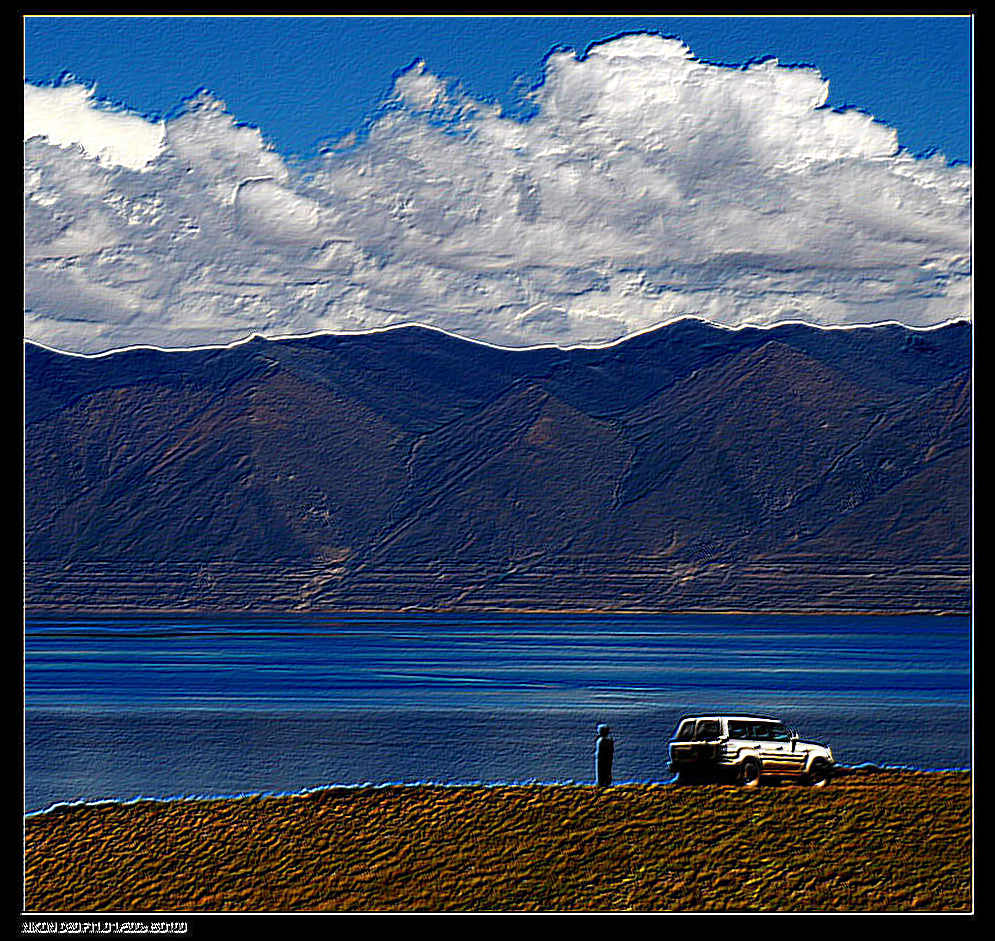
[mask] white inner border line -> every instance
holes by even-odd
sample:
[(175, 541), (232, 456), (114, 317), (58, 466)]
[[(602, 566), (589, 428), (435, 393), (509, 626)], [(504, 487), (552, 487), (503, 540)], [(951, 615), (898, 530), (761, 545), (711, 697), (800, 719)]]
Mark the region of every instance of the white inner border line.
[(731, 332), (746, 330), (771, 330), (786, 326), (802, 326), (824, 331), (870, 329), (879, 327), (896, 326), (915, 332), (929, 332), (963, 322), (973, 327), (970, 317), (955, 317), (939, 323), (925, 326), (913, 326), (894, 320), (855, 324), (816, 324), (799, 320), (785, 320), (770, 324), (754, 324), (726, 325), (690, 315), (684, 315), (645, 327), (614, 340), (597, 343), (581, 343), (563, 346), (555, 343), (547, 343), (528, 346), (506, 346), (472, 338), (441, 327), (418, 321), (412, 321), (353, 331), (320, 330), (301, 334), (286, 334), (269, 336), (256, 332), (232, 342), (182, 347), (162, 347), (150, 344), (139, 344), (93, 353), (86, 353), (63, 350), (26, 336), (24, 342), (55, 353), (87, 359), (95, 359), (122, 353), (142, 350), (166, 353), (173, 353), (231, 349), (259, 339), (275, 342), (312, 339), (318, 337), (342, 337), (365, 336), (414, 327), (430, 330), (458, 340), (497, 350), (511, 352), (524, 352), (555, 349), (563, 351), (608, 349), (638, 337), (684, 321), (693, 321)]

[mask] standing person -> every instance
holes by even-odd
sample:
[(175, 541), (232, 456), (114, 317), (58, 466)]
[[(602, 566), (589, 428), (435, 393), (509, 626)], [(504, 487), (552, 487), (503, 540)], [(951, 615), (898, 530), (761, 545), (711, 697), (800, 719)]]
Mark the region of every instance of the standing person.
[(610, 730), (609, 726), (602, 724), (598, 726), (599, 737), (596, 744), (596, 774), (598, 786), (610, 786), (612, 782), (612, 767), (614, 752), (614, 740), (609, 736)]

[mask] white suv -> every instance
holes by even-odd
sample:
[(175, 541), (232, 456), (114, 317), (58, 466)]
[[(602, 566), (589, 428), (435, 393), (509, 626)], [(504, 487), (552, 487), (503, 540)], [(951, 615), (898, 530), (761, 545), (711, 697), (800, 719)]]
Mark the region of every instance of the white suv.
[(679, 724), (673, 740), (669, 744), (670, 770), (677, 774), (679, 784), (718, 779), (755, 787), (762, 777), (791, 778), (816, 786), (827, 784), (836, 764), (829, 745), (799, 740), (798, 734), (775, 718), (764, 716), (734, 715), (685, 716)]

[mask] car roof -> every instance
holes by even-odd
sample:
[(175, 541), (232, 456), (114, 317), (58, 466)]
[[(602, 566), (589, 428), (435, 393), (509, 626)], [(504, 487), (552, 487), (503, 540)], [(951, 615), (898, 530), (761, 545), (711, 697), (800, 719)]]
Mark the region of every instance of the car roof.
[(764, 715), (738, 714), (702, 714), (686, 715), (681, 718), (680, 722), (703, 719), (727, 720), (731, 719), (743, 721), (764, 721), (781, 722), (781, 720), (775, 717)]

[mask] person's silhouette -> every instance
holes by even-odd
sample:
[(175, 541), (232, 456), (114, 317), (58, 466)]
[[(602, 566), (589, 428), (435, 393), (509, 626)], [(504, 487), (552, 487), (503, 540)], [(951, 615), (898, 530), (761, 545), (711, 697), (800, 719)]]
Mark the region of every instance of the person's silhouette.
[(598, 728), (599, 737), (596, 744), (596, 774), (598, 786), (608, 786), (612, 784), (612, 767), (614, 752), (614, 740), (609, 736), (610, 728), (602, 723)]

